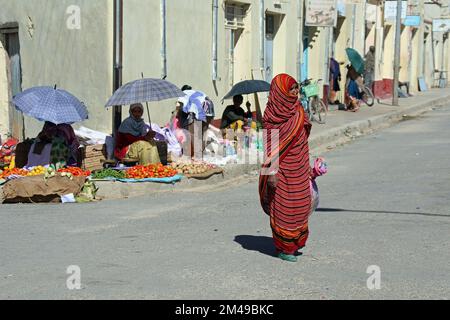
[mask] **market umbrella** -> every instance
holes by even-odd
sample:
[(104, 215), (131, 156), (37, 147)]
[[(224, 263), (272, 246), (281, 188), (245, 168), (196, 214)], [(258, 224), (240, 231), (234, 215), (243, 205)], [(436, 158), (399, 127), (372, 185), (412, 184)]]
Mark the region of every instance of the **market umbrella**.
[(269, 92), (270, 90), (270, 83), (267, 82), (262, 80), (246, 80), (238, 83), (234, 85), (232, 89), (230, 91), (222, 100), (229, 99), (236, 95), (242, 95), (255, 93), (260, 92)]
[(364, 60), (359, 53), (355, 50), (351, 48), (347, 48), (346, 51), (346, 52), (351, 64), (356, 71), (361, 74), (365, 73), (364, 72)]
[(170, 82), (162, 79), (146, 78), (130, 82), (119, 88), (107, 102), (106, 107), (126, 105), (137, 103), (166, 100), (166, 99), (182, 97), (185, 95), (179, 88)]
[(203, 92), (191, 90), (182, 91), (187, 95), (178, 99), (179, 102), (183, 103), (183, 112), (188, 113), (193, 112), (198, 120), (202, 121), (206, 121), (206, 117), (207, 115), (205, 111), (204, 106), (207, 96)]
[(48, 121), (57, 125), (60, 124), (66, 123), (70, 124), (88, 119), (88, 112), (86, 106), (70, 93), (64, 90), (54, 87), (42, 86), (28, 89), (18, 94), (13, 98), (13, 102), (17, 109), (27, 115), (41, 121)]

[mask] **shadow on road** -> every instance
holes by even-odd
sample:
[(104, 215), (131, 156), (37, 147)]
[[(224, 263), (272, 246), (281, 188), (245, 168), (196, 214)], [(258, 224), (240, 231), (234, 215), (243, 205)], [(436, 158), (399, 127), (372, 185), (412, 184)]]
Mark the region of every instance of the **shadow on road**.
[(335, 212), (344, 212), (365, 213), (388, 213), (392, 214), (411, 215), (419, 215), (424, 216), (439, 217), (443, 217), (450, 218), (450, 215), (440, 214), (425, 213), (415, 212), (408, 212), (390, 211), (368, 210), (355, 210), (349, 209), (329, 208), (319, 208), (315, 211), (318, 212), (330, 213)]
[(276, 257), (275, 253), (275, 249), (273, 239), (270, 237), (260, 236), (240, 235), (235, 237), (234, 241), (240, 244), (244, 249), (252, 251), (257, 251), (261, 253), (269, 256)]

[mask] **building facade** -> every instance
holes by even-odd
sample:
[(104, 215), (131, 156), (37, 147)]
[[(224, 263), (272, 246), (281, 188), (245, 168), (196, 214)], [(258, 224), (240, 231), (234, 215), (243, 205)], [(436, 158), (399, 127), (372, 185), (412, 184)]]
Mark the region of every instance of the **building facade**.
[[(217, 118), (226, 106), (221, 104), (221, 100), (235, 82), (247, 79), (266, 79), (276, 73), (285, 72), (296, 75), (297, 39), (298, 22), (297, 9), (298, 1), (253, 0), (245, 1), (216, 1), (202, 0), (143, 1), (139, 0), (122, 1), (123, 29), (122, 84), (142, 77), (165, 78), (180, 87), (187, 84), (208, 94), (215, 101)], [(39, 85), (56, 85), (71, 92), (87, 105), (91, 116), (82, 125), (105, 132), (112, 132), (111, 110), (105, 110), (104, 105), (113, 92), (114, 54), (114, 0), (20, 0), (14, 1), (0, 0), (0, 31), (2, 43), (0, 51), (0, 116), (1, 135), (11, 132), (20, 138), (23, 130), (21, 117), (11, 105), (11, 97), (20, 90)], [(167, 122), (176, 101), (163, 101), (149, 104), (153, 121), (163, 125)], [(8, 61), (14, 56), (7, 44), (13, 36), (17, 41), (20, 59), (11, 84), (11, 72)], [(25, 136), (34, 136), (43, 124), (24, 116)], [(215, 13), (217, 12), (217, 34), (213, 28)], [(267, 40), (261, 50), (261, 35)], [(127, 117), (128, 111), (124, 106), (123, 117)], [(166, 10), (161, 10), (163, 4)]]
[[(39, 85), (56, 85), (71, 92), (88, 106), (90, 117), (83, 125), (109, 134), (112, 130), (112, 111), (103, 107), (114, 91), (115, 71), (120, 70), (122, 84), (142, 77), (165, 78), (180, 87), (186, 84), (206, 93), (216, 105), (216, 119), (220, 117), (229, 100), (222, 103), (222, 98), (234, 84), (241, 80), (262, 79), (269, 81), (278, 73), (289, 73), (300, 80), (305, 78), (324, 79), (323, 96), (327, 95), (330, 56), (342, 63), (342, 89), (345, 83), (346, 48), (353, 47), (364, 56), (371, 44), (376, 46), (375, 93), (382, 98), (392, 94), (394, 38), (395, 29), (392, 21), (384, 21), (385, 1), (362, 1), (337, 0), (337, 22), (335, 28), (305, 26), (305, 0), (299, 0), (88, 0), (0, 0), (0, 120), (0, 134), (4, 137), (8, 132), (19, 138), (35, 136), (43, 124), (17, 113), (11, 103), (11, 97), (22, 90)], [(419, 26), (402, 26), (401, 81), (409, 81), (412, 93), (418, 90), (418, 78), (423, 77), (429, 87), (433, 86), (436, 69), (449, 70), (449, 48), (448, 33), (432, 33), (431, 20), (448, 16), (448, 1), (408, 0), (408, 14), (421, 16)], [(149, 103), (152, 121), (164, 126), (169, 119), (176, 100)], [(258, 103), (264, 109), (268, 94), (259, 94), (256, 102), (253, 95), (246, 97), (254, 106)], [(117, 43), (115, 18), (122, 17), (120, 25), (123, 31), (121, 46)], [(122, 48), (121, 65), (115, 63), (116, 48)], [(123, 107), (122, 118), (128, 116), (127, 107)]]

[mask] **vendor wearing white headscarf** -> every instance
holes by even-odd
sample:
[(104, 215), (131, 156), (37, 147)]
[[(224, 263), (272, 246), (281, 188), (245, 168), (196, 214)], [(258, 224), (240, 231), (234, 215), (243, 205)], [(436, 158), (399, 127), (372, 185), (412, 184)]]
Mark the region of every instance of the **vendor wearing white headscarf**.
[(130, 116), (122, 122), (116, 135), (115, 157), (120, 160), (123, 160), (124, 158), (139, 159), (139, 164), (144, 165), (159, 163), (160, 161), (157, 147), (154, 139), (155, 133), (150, 130), (147, 134), (144, 121), (142, 117), (144, 109), (141, 103), (131, 105), (129, 110)]

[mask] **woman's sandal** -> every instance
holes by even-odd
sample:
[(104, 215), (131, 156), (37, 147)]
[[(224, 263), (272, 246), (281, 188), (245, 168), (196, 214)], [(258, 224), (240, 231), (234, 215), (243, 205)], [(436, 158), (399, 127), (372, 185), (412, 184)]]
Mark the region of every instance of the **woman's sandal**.
[(297, 257), (293, 255), (283, 254), (285, 253), (279, 253), (278, 256), (280, 259), (291, 262), (297, 262)]

